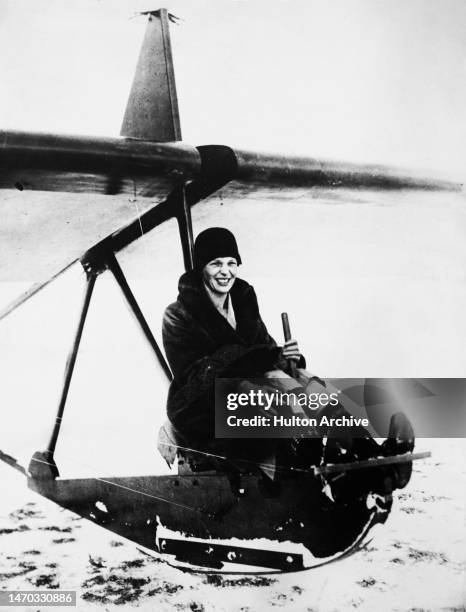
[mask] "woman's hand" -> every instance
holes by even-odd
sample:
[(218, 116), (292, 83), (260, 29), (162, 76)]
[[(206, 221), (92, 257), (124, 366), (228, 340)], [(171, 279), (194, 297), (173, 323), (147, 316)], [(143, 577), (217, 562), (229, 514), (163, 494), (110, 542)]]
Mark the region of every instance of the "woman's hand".
[(282, 354), (284, 358), (288, 360), (292, 360), (297, 362), (300, 360), (301, 356), (298, 345), (297, 341), (294, 339), (290, 339), (284, 343), (282, 350)]

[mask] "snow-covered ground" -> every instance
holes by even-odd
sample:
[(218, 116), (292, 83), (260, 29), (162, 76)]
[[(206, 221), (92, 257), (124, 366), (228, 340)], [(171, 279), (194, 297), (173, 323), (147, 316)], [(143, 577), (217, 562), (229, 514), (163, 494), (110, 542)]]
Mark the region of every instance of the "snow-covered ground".
[(67, 589), (77, 591), (77, 609), (84, 612), (117, 610), (122, 608), (146, 611), (182, 610), (226, 612), (278, 609), (293, 611), (311, 610), (322, 612), (354, 610), (368, 611), (457, 611), (464, 610), (466, 599), (465, 583), (466, 501), (466, 444), (460, 439), (426, 440), (420, 442), (419, 448), (432, 450), (432, 458), (416, 463), (412, 480), (405, 490), (397, 492), (393, 510), (386, 524), (381, 527), (367, 547), (349, 558), (319, 569), (279, 576), (210, 576), (186, 573), (165, 564), (139, 550), (136, 545), (121, 539), (27, 490), (22, 476), (4, 465), (0, 466), (2, 497), (0, 504), (0, 584), (4, 589)]

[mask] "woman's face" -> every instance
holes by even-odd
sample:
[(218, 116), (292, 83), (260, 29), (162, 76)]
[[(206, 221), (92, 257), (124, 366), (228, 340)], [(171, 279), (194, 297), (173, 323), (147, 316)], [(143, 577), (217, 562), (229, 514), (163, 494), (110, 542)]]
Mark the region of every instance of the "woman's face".
[(203, 270), (203, 278), (206, 285), (215, 293), (219, 295), (226, 295), (231, 289), (234, 283), (237, 273), (237, 260), (232, 257), (218, 257), (207, 264)]

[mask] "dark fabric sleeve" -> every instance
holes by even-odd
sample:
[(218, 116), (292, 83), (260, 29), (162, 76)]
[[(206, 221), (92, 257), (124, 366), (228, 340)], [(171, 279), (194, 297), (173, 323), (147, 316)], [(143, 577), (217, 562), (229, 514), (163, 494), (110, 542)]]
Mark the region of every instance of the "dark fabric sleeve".
[[(209, 343), (202, 330), (190, 320), (190, 316), (173, 307), (168, 307), (164, 316), (162, 332), (164, 346), (167, 358), (176, 380), (182, 384), (197, 382), (196, 387), (205, 388), (214, 381), (216, 376), (233, 376), (239, 371), (243, 372), (247, 367), (264, 371), (272, 366), (273, 362), (277, 355), (277, 351), (271, 351), (275, 344), (264, 343), (259, 346), (248, 347), (241, 344), (232, 344), (223, 346), (217, 350), (212, 352)], [(228, 372), (228, 367), (232, 367), (232, 371)], [(242, 366), (241, 359), (245, 360)], [(238, 364), (236, 368), (232, 366)]]
[[(162, 330), (163, 342), (168, 361), (174, 375), (175, 380), (183, 384), (190, 377), (200, 375), (216, 366), (216, 360), (209, 345), (208, 339), (203, 332), (187, 313), (173, 305), (165, 311)], [(241, 347), (234, 345), (229, 347), (224, 347), (227, 353), (235, 353)]]
[[(208, 354), (209, 342), (188, 314), (175, 307), (169, 307), (165, 313), (163, 325), (163, 341), (168, 360), (175, 377), (176, 386), (171, 389), (168, 408), (170, 418), (176, 425), (185, 424), (187, 406), (213, 390), (216, 377), (237, 378), (254, 375), (260, 376), (264, 372), (274, 367), (280, 349), (270, 345), (255, 345), (251, 347), (240, 344), (225, 345)], [(209, 400), (196, 408), (200, 418), (205, 418), (204, 412), (209, 411)]]
[(257, 297), (254, 288), (250, 285), (250, 298), (252, 306), (255, 312), (254, 313), (258, 323), (256, 336), (255, 340), (255, 344), (260, 344), (269, 345), (275, 347), (277, 346), (277, 344), (273, 337), (270, 335), (265, 324), (262, 319), (261, 315), (260, 315)]

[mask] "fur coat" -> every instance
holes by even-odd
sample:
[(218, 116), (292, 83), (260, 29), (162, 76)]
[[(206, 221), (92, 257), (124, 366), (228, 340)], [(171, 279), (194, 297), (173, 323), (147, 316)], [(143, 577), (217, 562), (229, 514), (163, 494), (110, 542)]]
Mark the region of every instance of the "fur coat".
[(168, 395), (167, 412), (170, 421), (181, 434), (190, 439), (212, 439), (214, 435), (214, 387), (216, 377), (234, 378), (261, 376), (268, 370), (278, 367), (286, 367), (286, 362), (280, 357), (281, 351), (269, 334), (260, 316), (256, 295), (253, 287), (237, 277), (230, 293), (237, 324), (236, 331), (214, 306), (207, 293), (199, 273), (192, 271), (182, 275), (179, 281), (179, 294), (177, 300), (166, 309), (163, 320), (163, 342), (168, 361), (174, 376)]

